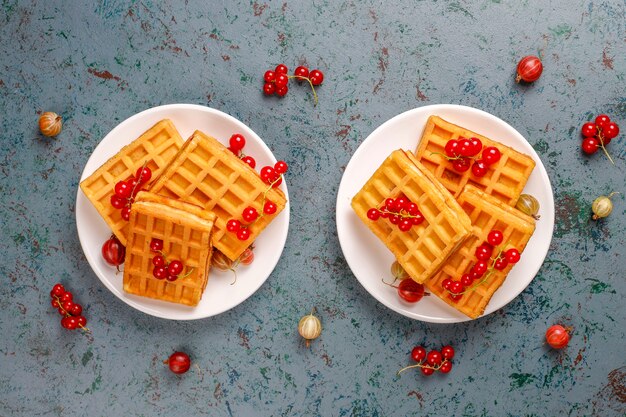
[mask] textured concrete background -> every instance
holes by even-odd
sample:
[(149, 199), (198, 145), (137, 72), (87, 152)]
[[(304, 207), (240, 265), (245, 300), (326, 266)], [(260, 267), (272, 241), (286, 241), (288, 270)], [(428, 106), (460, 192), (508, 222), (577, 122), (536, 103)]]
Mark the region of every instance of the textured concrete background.
[[(626, 416), (625, 258), (626, 201), (617, 197), (613, 215), (598, 223), (589, 221), (590, 204), (596, 196), (625, 189), (626, 79), (626, 2), (618, 0), (424, 1), (373, 2), (316, 0), (303, 2), (117, 1), (84, 2), (3, 0), (0, 4), (0, 207), (2, 215), (0, 310), (0, 416), (156, 415), (493, 416)], [(342, 171), (355, 149), (378, 125), (402, 111), (432, 103), (456, 103), (477, 107), (504, 119), (526, 136), (541, 156), (554, 186), (558, 222), (546, 262), (527, 290), (505, 308), (476, 322), (453, 325), (432, 325), (410, 320), (385, 308), (363, 290), (344, 262), (335, 232), (334, 205)], [(74, 206), (79, 176), (92, 151), (104, 135), (125, 118), (152, 106), (180, 102), (209, 105), (239, 118), (257, 132), (277, 155), (290, 163), (288, 181), (293, 209), (287, 246), (274, 273), (256, 294), (233, 310), (211, 319), (182, 323), (153, 318), (127, 307), (105, 288), (91, 270), (82, 253), (75, 228)], [(306, 88), (293, 88), (283, 100), (262, 96), (262, 73), (282, 62), (293, 68), (302, 63), (325, 71), (317, 108)], [(625, 131), (610, 146), (617, 164), (613, 167), (600, 152), (591, 158), (580, 155), (579, 126), (600, 112), (607, 112)], [(409, 351), (418, 342), (433, 347), (452, 342), (457, 351), (452, 373), (424, 378), (417, 371), (397, 377), (395, 371), (409, 363)], [(49, 305), (49, 290), (56, 280), (68, 285), (85, 308), (92, 337), (61, 329), (57, 313)], [(544, 59), (545, 73), (533, 86), (517, 86), (512, 79), (517, 60), (525, 54), (539, 54)], [(317, 305), (325, 327), (321, 338), (307, 351), (296, 334), (297, 320)], [(571, 345), (561, 352), (546, 349), (542, 333), (554, 322), (574, 327)], [(45, 139), (37, 133), (37, 114), (48, 109), (62, 114), (66, 124), (58, 139)], [(189, 352), (197, 366), (181, 378), (170, 373), (160, 362), (177, 348)]]

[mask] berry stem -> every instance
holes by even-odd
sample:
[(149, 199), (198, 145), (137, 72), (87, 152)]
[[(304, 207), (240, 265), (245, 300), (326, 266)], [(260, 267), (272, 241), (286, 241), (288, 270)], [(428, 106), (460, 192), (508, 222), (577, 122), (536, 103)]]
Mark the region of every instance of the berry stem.
[(318, 102), (318, 98), (314, 87), (309, 77), (305, 77), (297, 75), (288, 75), (288, 78), (295, 78), (301, 80), (306, 80), (309, 84), (312, 90), (314, 98), (314, 106), (316, 106)]
[(445, 362), (448, 362), (448, 360), (444, 360), (437, 366), (433, 366), (426, 364), (422, 362), (412, 365), (410, 365), (401, 369), (397, 372), (397, 375), (399, 375), (403, 372), (409, 369), (420, 368), (428, 368), (433, 370), (434, 371), (438, 371)]

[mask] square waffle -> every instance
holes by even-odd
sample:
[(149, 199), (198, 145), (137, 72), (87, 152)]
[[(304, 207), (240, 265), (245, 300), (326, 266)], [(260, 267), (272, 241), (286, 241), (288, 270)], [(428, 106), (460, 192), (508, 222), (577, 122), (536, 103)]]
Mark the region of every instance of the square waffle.
[(135, 175), (136, 171), (145, 164), (151, 169), (153, 178), (162, 170), (177, 153), (183, 144), (183, 140), (170, 120), (165, 119), (160, 121), (128, 145), (124, 146), (120, 151), (101, 166), (91, 175), (80, 183), (80, 188), (96, 209), (123, 245), (126, 245), (128, 230), (128, 222), (121, 217), (120, 210), (113, 207), (109, 200), (114, 193), (115, 185), (122, 180), (126, 180)]
[[(412, 153), (397, 149), (388, 157), (352, 200), (352, 207), (358, 216), (367, 226), (390, 250), (408, 274), (420, 284), (434, 274), (448, 257), (464, 240), (471, 232), (470, 220), (449, 192), (435, 180), (433, 175), (420, 164)], [(405, 232), (401, 231), (384, 218), (373, 221), (367, 218), (367, 211), (371, 208), (380, 208), (387, 198), (396, 198), (402, 194), (417, 205), (425, 219), (422, 223)]]
[[(285, 208), (286, 199), (281, 190), (271, 187), (262, 181), (257, 172), (235, 155), (217, 140), (197, 130), (186, 143), (176, 157), (150, 188), (151, 192), (197, 205), (216, 214), (215, 227), (213, 234), (213, 245), (231, 260), (236, 260), (270, 222)], [(227, 231), (226, 224), (231, 218), (246, 224), (242, 217), (242, 211), (248, 207), (254, 207), (260, 215), (256, 221), (249, 226), (250, 238), (244, 241), (238, 239), (235, 233)], [(267, 199), (277, 205), (277, 211), (273, 215), (263, 214), (264, 203)]]
[[(137, 196), (131, 208), (123, 281), (124, 290), (129, 293), (161, 300), (193, 306), (197, 305), (201, 298), (207, 283), (212, 251), (211, 238), (215, 218), (214, 214), (194, 205), (177, 201), (151, 193), (142, 191)], [(163, 253), (168, 261), (179, 259), (184, 265), (183, 273), (174, 281), (154, 278), (152, 258), (158, 254), (151, 251), (150, 244), (153, 238), (163, 240)]]
[(488, 233), (492, 230), (500, 230), (503, 234), (503, 249), (516, 248), (521, 254), (535, 229), (535, 220), (516, 209), (505, 204), (475, 187), (468, 184), (458, 198), (458, 202), (470, 218), (472, 222), (472, 234), (444, 264), (439, 272), (423, 284), (433, 294), (437, 295), (450, 305), (473, 319), (482, 315), (492, 296), (501, 285), (514, 265), (510, 264), (502, 271), (494, 270), (488, 277), (489, 271), (481, 278), (477, 279), (458, 301), (454, 301), (449, 297), (450, 293), (443, 288), (442, 284), (445, 279), (459, 280), (463, 274), (468, 273), (476, 261), (475, 252), (476, 248), (486, 241)]
[[(423, 132), (421, 140), (416, 151), (417, 158), (424, 166), (434, 173), (436, 177), (455, 197), (459, 196), (466, 184), (470, 184), (512, 206), (516, 203), (535, 165), (534, 159), (500, 143), (472, 131), (448, 122), (437, 116), (430, 116)], [(480, 139), (484, 147), (495, 146), (501, 152), (501, 159), (496, 163), (490, 166), (486, 175), (482, 177), (477, 177), (471, 173), (471, 169), (463, 173), (458, 172), (453, 169), (452, 164), (443, 157), (445, 145), (451, 139), (457, 139), (461, 137), (467, 138), (476, 137)]]

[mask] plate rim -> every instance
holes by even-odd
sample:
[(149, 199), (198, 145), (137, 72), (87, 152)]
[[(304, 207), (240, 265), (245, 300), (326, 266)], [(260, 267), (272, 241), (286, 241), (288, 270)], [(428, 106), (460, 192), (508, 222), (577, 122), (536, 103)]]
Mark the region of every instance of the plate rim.
[[(361, 143), (352, 155), (344, 170), (338, 189), (335, 211), (336, 223), (338, 238), (343, 255), (353, 275), (365, 290), (376, 300), (391, 310), (408, 318), (425, 322), (440, 324), (451, 324), (475, 321), (488, 316), (505, 307), (525, 291), (533, 281), (548, 255), (555, 228), (554, 192), (545, 165), (533, 147), (524, 136), (506, 121), (495, 115), (474, 107), (456, 104), (432, 104), (406, 110), (386, 120), (373, 130)], [(424, 113), (432, 115), (442, 111), (450, 111), (465, 112), (478, 115), (502, 123), (502, 127), (506, 128), (513, 136), (517, 136), (528, 144), (531, 156), (536, 163), (536, 168), (542, 181), (550, 191), (548, 205), (542, 208), (543, 220), (548, 213), (550, 222), (549, 239), (546, 245), (546, 250), (541, 261), (537, 263), (530, 279), (522, 290), (506, 299), (503, 304), (488, 313), (484, 313), (475, 320), (464, 316), (446, 318), (420, 315), (416, 313), (409, 313), (392, 304), (386, 299), (375, 292), (370, 291), (362, 279), (356, 275), (344, 248), (344, 241), (347, 237), (345, 229), (349, 227), (342, 224), (342, 196), (346, 193), (345, 189), (349, 186), (346, 179), (346, 175), (365, 151), (368, 142), (386, 128), (401, 119), (412, 117), (415, 113), (419, 114)]]
[[(78, 182), (75, 203), (75, 217), (77, 233), (82, 251), (92, 271), (110, 292), (127, 305), (150, 316), (175, 321), (188, 321), (204, 319), (216, 316), (233, 309), (252, 297), (269, 278), (282, 256), (287, 240), (290, 221), (290, 201), (286, 179), (282, 183), (280, 188), (283, 192), (287, 201), (285, 207), (279, 215), (284, 217), (284, 226), (283, 241), (281, 245), (276, 245), (275, 248), (279, 247), (280, 251), (273, 264), (269, 266), (269, 272), (246, 297), (234, 304), (217, 310), (208, 314), (193, 315), (178, 317), (174, 317), (159, 311), (158, 304), (167, 302), (159, 300), (126, 294), (122, 290), (121, 292), (108, 280), (100, 276), (94, 264), (95, 260), (85, 249), (87, 237), (81, 234), (78, 205), (80, 199), (85, 199), (87, 204), (92, 204), (80, 189), (80, 183), (102, 165), (98, 165), (94, 169), (87, 170), (99, 146), (118, 130), (133, 123), (136, 119), (149, 116), (154, 113), (171, 111), (190, 110), (207, 113), (224, 118), (245, 130), (251, 132), (257, 143), (269, 156), (271, 161), (275, 163), (277, 161), (273, 152), (261, 138), (252, 128), (233, 116), (217, 109), (197, 104), (187, 103), (171, 103), (148, 108), (132, 115), (117, 124), (99, 141), (91, 152), (85, 163)], [(180, 306), (190, 308), (190, 313), (194, 312), (197, 307)], [(121, 146), (124, 146), (134, 140), (131, 138)], [(156, 304), (156, 308), (141, 302)], [(176, 303), (167, 303), (167, 305), (176, 305)], [(147, 130), (151, 126), (145, 126)]]

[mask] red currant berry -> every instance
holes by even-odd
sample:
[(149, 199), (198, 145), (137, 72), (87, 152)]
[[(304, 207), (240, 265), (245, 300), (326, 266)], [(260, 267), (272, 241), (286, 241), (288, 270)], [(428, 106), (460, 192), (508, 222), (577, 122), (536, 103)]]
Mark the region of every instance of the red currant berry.
[(397, 290), (400, 297), (405, 301), (411, 303), (415, 303), (419, 301), (423, 298), (424, 294), (424, 286), (416, 282), (410, 278), (406, 278), (401, 281), (399, 285)]
[(170, 282), (176, 281), (178, 279), (178, 275), (173, 275), (169, 274), (166, 276), (166, 280)]
[(68, 312), (74, 316), (80, 316), (82, 312), (82, 306), (79, 304), (73, 304), (72, 308), (70, 309), (66, 309)]
[(120, 213), (121, 216), (123, 220), (128, 221), (129, 221), (131, 212), (131, 208), (127, 206), (125, 207), (123, 207)]
[(452, 282), (449, 287), (449, 291), (453, 294), (457, 295), (462, 293), (464, 291), (464, 287), (462, 283), (459, 281), (452, 281)]
[(275, 81), (275, 79), (276, 75), (274, 71), (268, 70), (264, 73), (264, 81), (267, 83), (271, 83)]
[(459, 140), (458, 151), (461, 156), (465, 157), (469, 157), (473, 156), (472, 151), (473, 153), (473, 148), (472, 144), (469, 139), (463, 138)]
[(60, 305), (56, 298), (54, 298), (51, 300), (51, 304), (53, 308), (58, 308), (56, 309), (60, 308)]
[(70, 300), (62, 302), (62, 306), (63, 310), (64, 310), (69, 313), (69, 311), (73, 308), (74, 304), (73, 301), (68, 301)]
[(288, 68), (287, 66), (283, 64), (280, 64), (276, 66), (275, 71), (276, 75), (281, 74), (288, 74)]
[(265, 205), (264, 203), (264, 208), (263, 210), (265, 214), (271, 215), (277, 212), (277, 208), (276, 204), (270, 201), (266, 201)]
[(157, 255), (153, 257), (152, 262), (153, 265), (159, 267), (159, 266), (163, 266), (165, 265), (165, 261), (164, 257), (160, 255)]
[(458, 172), (466, 172), (470, 167), (470, 160), (466, 158), (461, 158), (453, 161), (453, 169)]
[(595, 123), (597, 127), (601, 128), (606, 124), (610, 123), (611, 121), (608, 115), (604, 114), (601, 114), (597, 116), (595, 120)]
[(226, 227), (229, 232), (236, 232), (240, 229), (241, 225), (239, 221), (234, 219), (232, 219), (227, 222)]
[(265, 83), (263, 87), (263, 90), (264, 94), (269, 95), (273, 95), (276, 91), (276, 87), (274, 83)]
[(397, 211), (405, 210), (406, 211), (407, 206), (409, 202), (408, 199), (402, 196), (401, 196), (396, 199), (396, 205)]
[(421, 367), (421, 371), (423, 375), (428, 376), (432, 375), (434, 373), (434, 369), (429, 367)]
[(150, 247), (151, 251), (158, 252), (162, 250), (163, 248), (163, 242), (161, 239), (153, 238), (152, 238), (150, 243)]
[(595, 124), (590, 122), (589, 122), (587, 123), (586, 123), (582, 126), (581, 131), (583, 137), (593, 137), (595, 136), (597, 132), (597, 128)]
[(78, 322), (77, 318), (72, 316), (67, 316), (69, 317), (66, 317), (62, 320), (66, 320), (66, 326), (63, 326), (66, 328), (70, 330), (73, 330), (77, 328), (78, 326)]
[(383, 211), (387, 209), (386, 208), (384, 205), (379, 209), (380, 213), (380, 217), (383, 218), (388, 218), (390, 214), (386, 211)]
[(505, 252), (506, 260), (507, 258), (508, 263), (514, 264), (518, 262), (519, 261), (521, 257), (520, 253), (517, 249), (513, 248), (511, 248)]
[(469, 139), (472, 146), (472, 155), (469, 156), (474, 156), (478, 154), (479, 154), (483, 147), (482, 143), (480, 139), (475, 137), (473, 137)]
[(505, 269), (508, 265), (508, 261), (506, 257), (501, 257), (497, 259), (494, 264), (494, 268), (497, 270), (501, 270)]
[(497, 246), (502, 243), (503, 239), (503, 235), (501, 231), (497, 230), (494, 230), (490, 231), (487, 237), (487, 241), (490, 245), (495, 246)]
[(276, 176), (272, 181), (272, 188), (276, 188), (279, 187), (282, 182), (282, 177), (280, 176)]
[(66, 329), (71, 330), (72, 330), (69, 323), (69, 318), (72, 316), (68, 316), (61, 319), (61, 326)]
[(65, 310), (61, 307), (63, 306), (59, 306), (58, 310), (57, 310), (60, 315), (64, 317), (67, 315)]
[[(472, 270), (477, 273), (479, 277), (483, 275), (487, 271), (488, 267), (488, 263), (484, 260), (478, 260), (480, 261), (476, 262), (472, 268)], [(491, 255), (491, 251), (490, 250), (489, 256)]]
[(589, 154), (589, 155), (595, 153), (599, 148), (599, 140), (594, 137), (586, 137), (582, 142), (581, 146), (584, 153)]
[(241, 150), (245, 147), (246, 141), (243, 135), (237, 133), (235, 134), (234, 134), (230, 137), (229, 142), (230, 148), (236, 151), (240, 151)]
[(168, 276), (168, 272), (166, 266), (164, 265), (162, 266), (155, 266), (153, 269), (153, 276), (157, 279), (161, 280), (166, 278)]
[(283, 97), (287, 94), (288, 90), (288, 86), (285, 85), (285, 86), (278, 88), (277, 87), (276, 93), (279, 97)]
[(242, 214), (242, 218), (248, 223), (250, 223), (256, 220), (258, 216), (258, 213), (256, 209), (252, 207), (248, 207), (243, 210)]
[(60, 302), (62, 303), (68, 301), (72, 301), (73, 299), (73, 294), (69, 291), (65, 291), (59, 298)]
[(84, 316), (80, 315), (76, 316), (76, 318), (78, 327), (84, 328), (86, 326), (87, 322), (86, 318)]
[(442, 346), (441, 352), (443, 359), (447, 360), (448, 361), (454, 358), (455, 352), (452, 346), (448, 345), (447, 345), (443, 347)]
[(397, 214), (393, 214), (388, 217), (390, 218), (388, 218), (391, 224), (395, 225), (399, 224), (400, 220), (400, 216), (396, 215)]
[(403, 232), (406, 232), (410, 230), (413, 224), (410, 218), (402, 218), (399, 223), (398, 226), (399, 230)]
[(451, 285), (453, 281), (449, 278), (446, 278), (442, 283), (442, 287), (447, 290), (449, 290), (450, 286)]
[(443, 362), (439, 368), (439, 371), (442, 373), (446, 374), (450, 372), (452, 368), (452, 362), (446, 360), (446, 361)]
[(476, 248), (475, 255), (476, 258), (481, 261), (488, 261), (491, 257), (493, 251), (492, 247), (489, 246), (485, 244), (482, 244)]
[(417, 346), (412, 349), (411, 354), (412, 359), (416, 362), (422, 362), (426, 357), (427, 352), (426, 351), (424, 347), (420, 346)]
[(413, 203), (414, 202), (409, 202), (406, 206), (405, 210), (406, 210), (408, 214), (412, 216), (416, 216), (420, 212), (418, 207), (417, 204)]
[(169, 263), (168, 269), (168, 273), (170, 276), (174, 275), (178, 275), (182, 272), (184, 267), (183, 263), (179, 260), (174, 260)]
[(279, 89), (288, 85), (289, 78), (288, 77), (286, 74), (278, 74), (276, 77), (275, 86), (276, 84), (277, 89)]
[(463, 297), (463, 294), (449, 294), (449, 299), (456, 303)]
[(309, 71), (307, 67), (303, 66), (299, 66), (295, 69), (294, 74), (295, 76), (304, 78), (308, 78), (309, 74)]
[(132, 190), (129, 185), (126, 181), (119, 181), (115, 186), (115, 195), (123, 199), (127, 199), (131, 196), (131, 192)]
[(492, 147), (487, 147), (483, 149), (482, 157), (483, 161), (488, 165), (492, 165), (496, 163), (500, 160), (501, 156), (501, 154), (498, 148), (491, 146)]
[(424, 220), (424, 218), (421, 212), (418, 211), (411, 219), (413, 225), (417, 225), (421, 224)]
[(373, 221), (377, 221), (380, 217), (381, 213), (378, 209), (374, 208), (372, 208), (368, 210), (367, 215), (368, 219), (372, 220)]
[(392, 198), (387, 198), (385, 201), (385, 206), (388, 211), (394, 212), (398, 211), (397, 209), (396, 200)]
[(313, 69), (309, 74), (309, 78), (311, 82), (314, 86), (317, 86), (322, 84), (324, 79), (324, 74), (319, 70), (317, 69)]
[(459, 144), (457, 140), (451, 139), (446, 144), (444, 149), (445, 153), (448, 157), (454, 157), (458, 156), (458, 148)]
[(180, 352), (174, 352), (165, 362), (168, 364), (169, 368), (173, 373), (178, 374), (183, 374), (187, 372), (190, 368), (191, 362), (189, 357), (186, 353)]
[(60, 297), (65, 291), (65, 289), (63, 285), (59, 283), (58, 283), (54, 285), (51, 291), (51, 296), (55, 296)]
[(125, 199), (120, 198), (120, 197), (115, 194), (113, 194), (112, 196), (111, 194), (110, 202), (112, 206), (116, 209), (120, 209), (124, 207), (125, 203)]
[(249, 165), (250, 167), (254, 169), (256, 166), (256, 162), (254, 158), (250, 156), (244, 156), (242, 159), (242, 161)]
[(261, 179), (266, 183), (269, 184), (273, 181), (271, 180), (276, 177), (276, 173), (274, 168), (269, 166), (266, 166), (261, 169), (260, 174)]
[(485, 161), (481, 159), (475, 161), (472, 165), (472, 173), (477, 177), (482, 177), (486, 175), (488, 171), (488, 167)]
[(602, 134), (605, 139), (605, 144), (607, 144), (609, 139), (609, 141), (614, 138), (619, 134), (619, 128), (617, 124), (613, 122), (605, 123), (602, 127)]
[(238, 239), (243, 241), (247, 240), (250, 236), (250, 232), (248, 228), (240, 228), (237, 232), (237, 237)]
[(442, 353), (436, 350), (431, 350), (433, 351), (428, 352), (426, 359), (427, 363), (432, 366), (436, 366), (441, 364), (443, 358), (442, 357)]
[(460, 281), (461, 283), (464, 287), (468, 287), (472, 285), (473, 281), (473, 278), (469, 275), (471, 274), (463, 274)]
[(281, 174), (281, 175), (286, 173), (288, 169), (288, 167), (287, 163), (281, 160), (282, 161), (277, 161), (274, 166), (274, 169), (276, 173)]
[(152, 176), (152, 172), (150, 168), (146, 166), (142, 167), (140, 167), (136, 172), (135, 177), (139, 183), (140, 184), (145, 184), (149, 182)]

